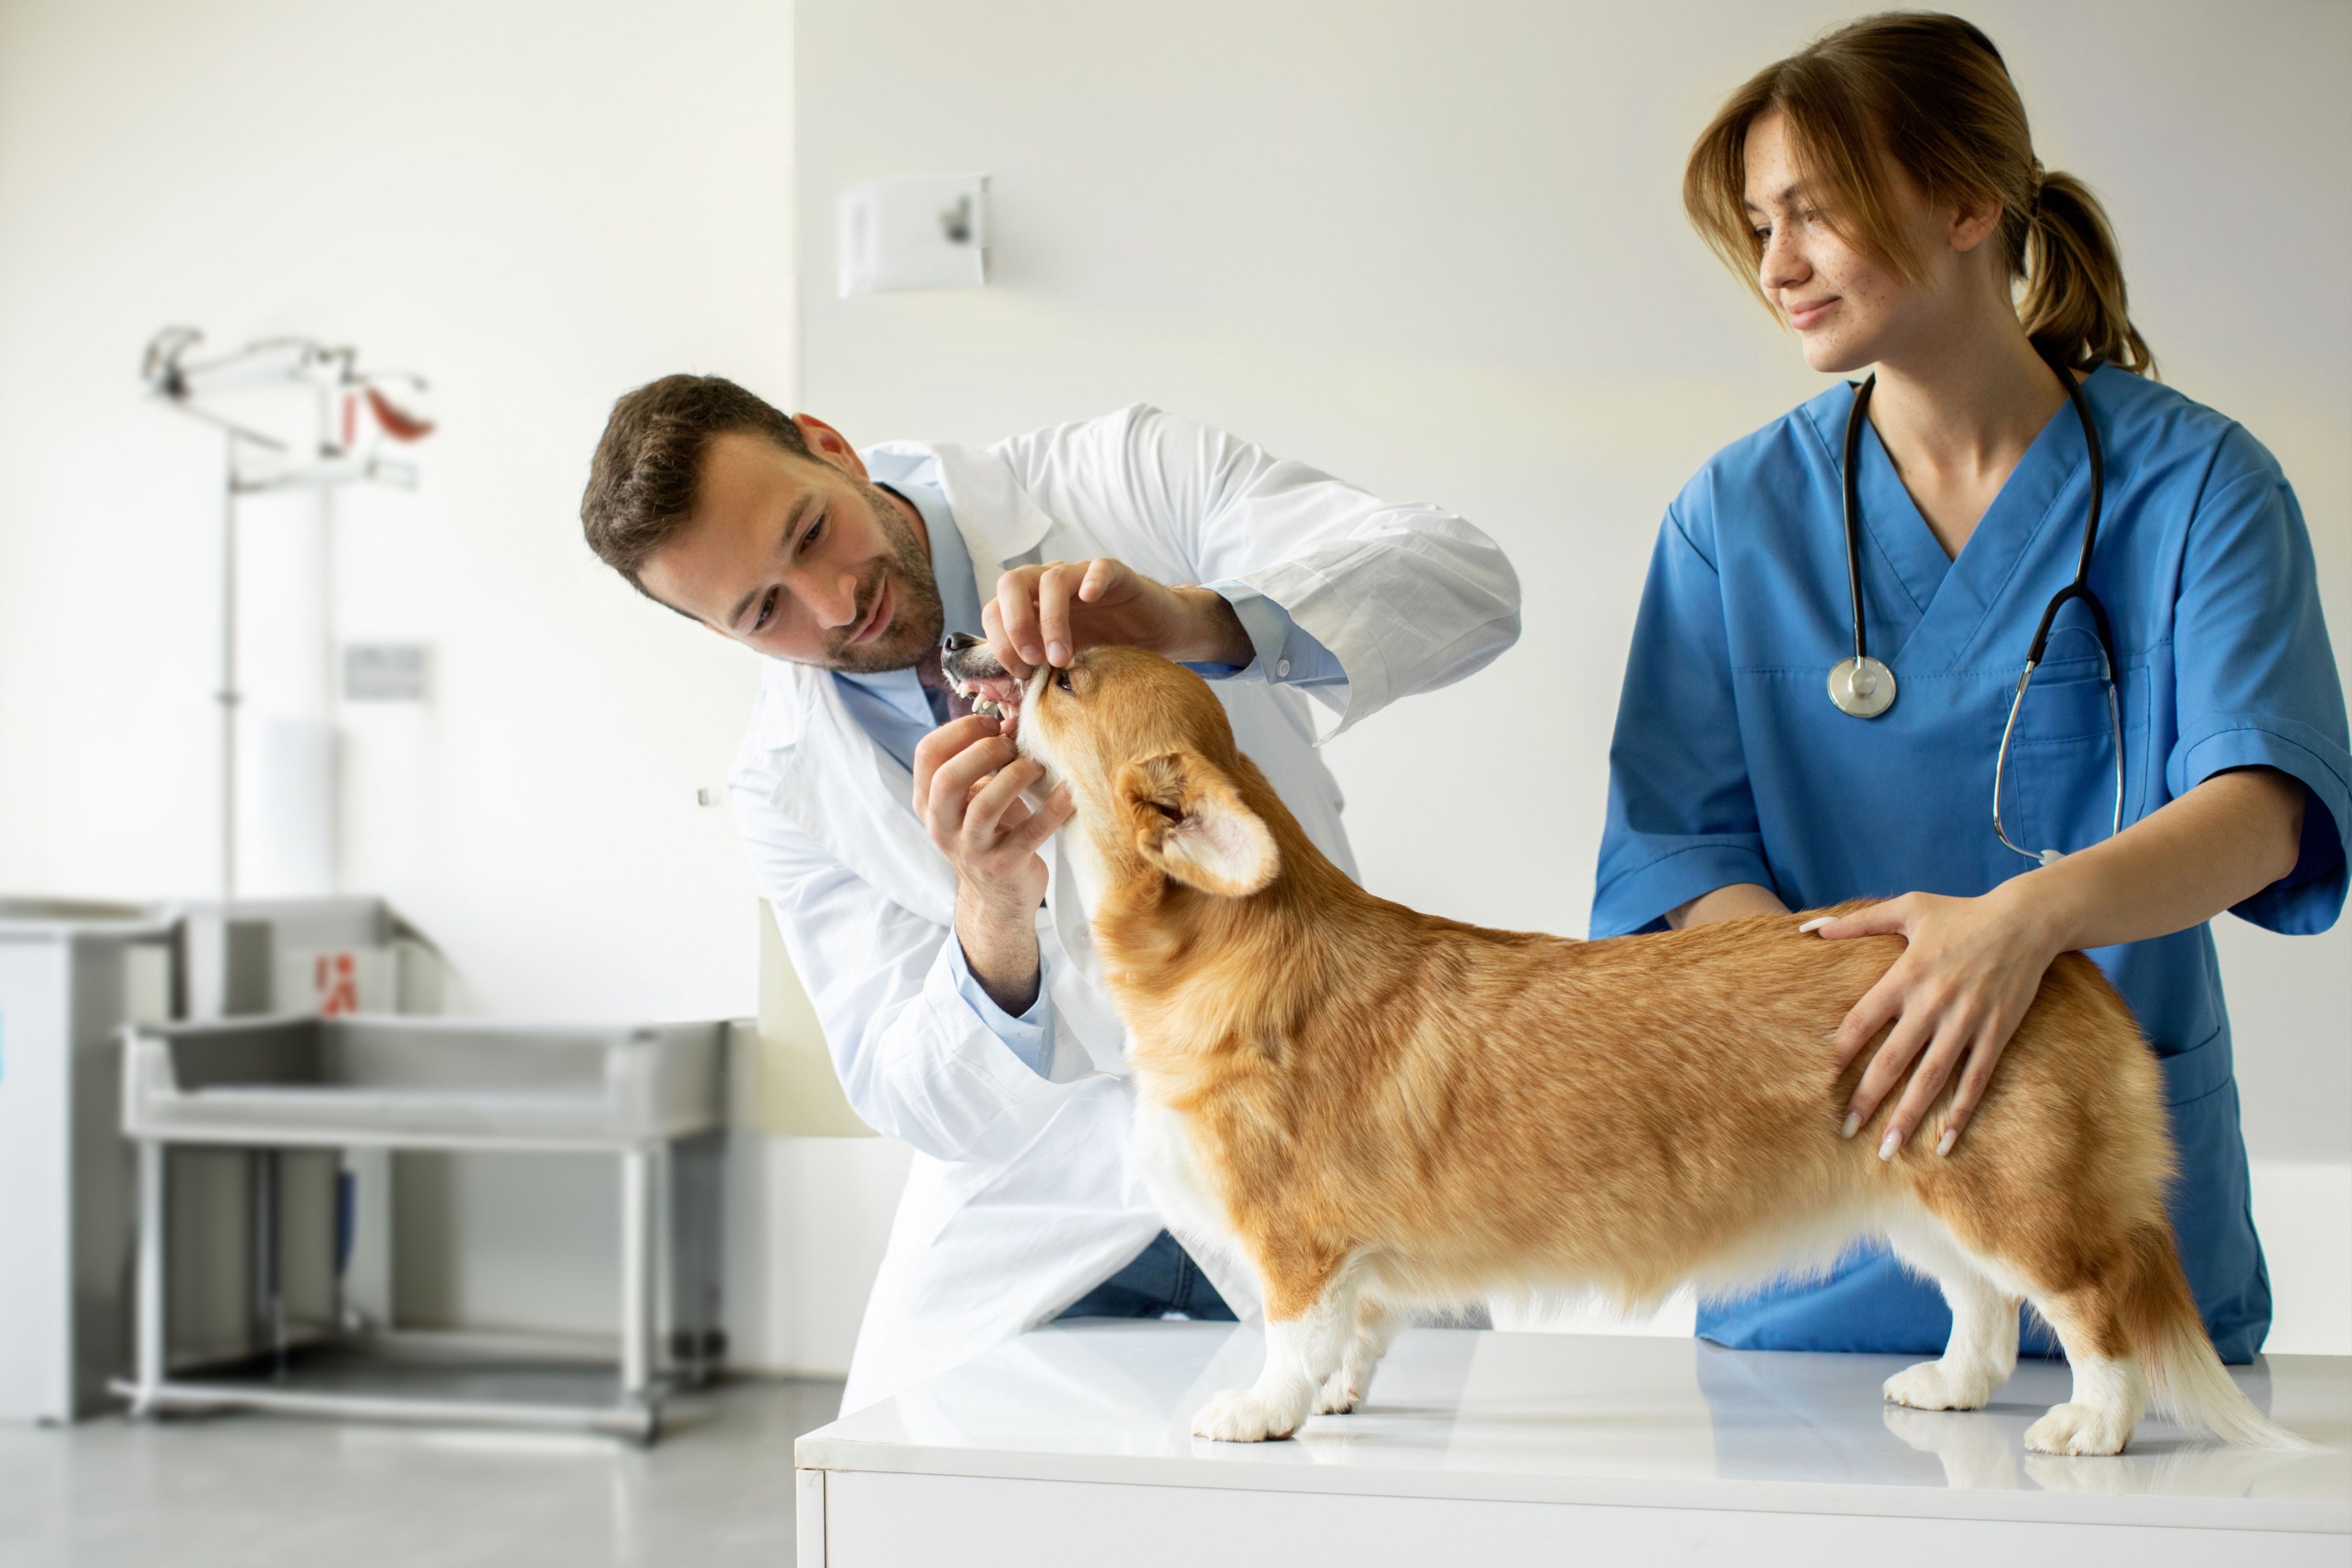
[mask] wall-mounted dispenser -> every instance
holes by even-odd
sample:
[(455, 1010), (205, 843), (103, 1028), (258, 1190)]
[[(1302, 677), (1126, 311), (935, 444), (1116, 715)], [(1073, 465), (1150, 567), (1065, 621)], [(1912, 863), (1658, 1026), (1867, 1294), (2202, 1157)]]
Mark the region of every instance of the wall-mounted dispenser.
[(985, 284), (988, 241), (988, 180), (983, 174), (866, 181), (844, 190), (837, 203), (839, 294), (843, 297), (900, 290), (979, 287)]

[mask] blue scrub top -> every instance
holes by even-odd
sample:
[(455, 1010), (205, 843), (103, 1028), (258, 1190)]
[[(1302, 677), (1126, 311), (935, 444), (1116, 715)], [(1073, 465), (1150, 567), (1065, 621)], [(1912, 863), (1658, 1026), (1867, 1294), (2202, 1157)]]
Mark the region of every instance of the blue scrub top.
[[(1955, 559), (1946, 557), (1871, 429), (1860, 447), (1861, 562), (1869, 649), (1896, 673), (1899, 699), (1874, 721), (1842, 714), (1825, 693), (1828, 669), (1853, 651), (1838, 459), (1853, 391), (1841, 384), (1715, 456), (1676, 498), (1661, 529), (1634, 633), (1612, 752), (1612, 782), (1591, 927), (1594, 937), (1663, 928), (1665, 911), (1728, 883), (1760, 883), (1796, 910), (1916, 890), (1974, 896), (2033, 867), (1994, 837), (1990, 810), (1996, 751), (2035, 622), (2075, 570), (2089, 489), (2086, 444), (2071, 407), (2052, 417)], [(2284, 934), (2326, 930), (2345, 903), (2352, 776), (2343, 692), (2318, 600), (2311, 546), (2295, 497), (2272, 455), (2241, 427), (2170, 389), (2107, 365), (2083, 383), (2105, 451), (2105, 509), (2089, 581), (2109, 613), (2119, 662), (2126, 826), (2225, 768), (2264, 764), (2300, 779), (2309, 795), (2295, 870), (2232, 912)], [(2184, 1175), (2171, 1198), (2185, 1268), (2222, 1358), (2250, 1361), (2268, 1330), (2270, 1291), (2251, 1215), (2228, 1019), (2210, 926), (2090, 954), (2131, 1004), (2162, 1065)], [(2011, 740), (2002, 818), (2020, 844), (2074, 852), (2106, 837), (2116, 790), (2112, 732), (2090, 619), (2077, 601), (2062, 612)], [(1700, 1333), (1733, 1347), (1938, 1353), (1950, 1327), (1939, 1293), (1874, 1248), (1851, 1255), (1827, 1278), (1702, 1306)], [(2036, 1322), (2026, 1348), (2057, 1354)]]

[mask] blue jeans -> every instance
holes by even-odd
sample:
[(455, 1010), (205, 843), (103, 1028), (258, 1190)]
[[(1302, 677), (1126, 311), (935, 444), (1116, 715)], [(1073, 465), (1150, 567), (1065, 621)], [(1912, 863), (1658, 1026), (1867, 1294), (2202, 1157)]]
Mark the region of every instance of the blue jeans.
[(1137, 1258), (1058, 1315), (1062, 1318), (1158, 1318), (1172, 1313), (1197, 1321), (1234, 1322), (1237, 1316), (1171, 1233), (1162, 1230)]

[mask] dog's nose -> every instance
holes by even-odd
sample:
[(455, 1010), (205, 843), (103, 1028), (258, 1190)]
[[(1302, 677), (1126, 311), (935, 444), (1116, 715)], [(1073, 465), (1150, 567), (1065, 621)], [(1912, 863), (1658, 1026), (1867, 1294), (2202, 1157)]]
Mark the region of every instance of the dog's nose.
[(980, 645), (984, 640), (979, 636), (964, 632), (950, 632), (943, 638), (942, 653), (951, 653)]

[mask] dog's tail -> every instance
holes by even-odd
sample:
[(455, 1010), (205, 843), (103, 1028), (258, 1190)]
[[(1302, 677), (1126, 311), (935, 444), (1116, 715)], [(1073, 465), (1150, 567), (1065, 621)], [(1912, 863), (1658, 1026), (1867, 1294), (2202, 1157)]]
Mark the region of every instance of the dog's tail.
[(2141, 1356), (2154, 1409), (2176, 1423), (2235, 1445), (2280, 1450), (2308, 1451), (2316, 1446), (2263, 1416), (2230, 1377), (2207, 1333), (2179, 1262), (2170, 1225), (2160, 1222), (2134, 1228), (2126, 1278), (2119, 1305), (2127, 1333)]

